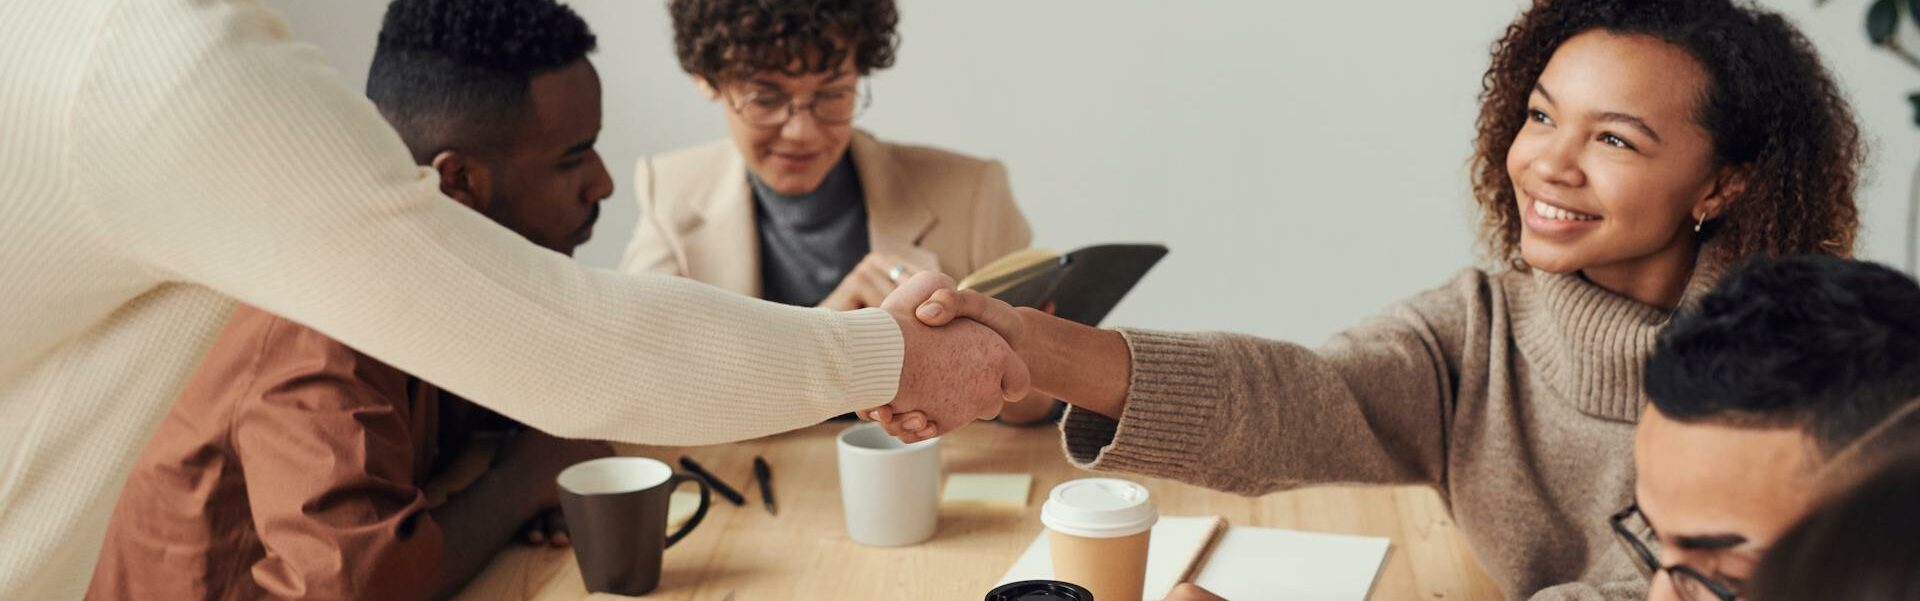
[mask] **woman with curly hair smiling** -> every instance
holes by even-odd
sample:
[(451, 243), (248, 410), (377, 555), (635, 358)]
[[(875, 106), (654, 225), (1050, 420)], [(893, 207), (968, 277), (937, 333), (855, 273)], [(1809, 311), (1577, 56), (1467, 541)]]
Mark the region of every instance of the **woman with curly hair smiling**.
[(1633, 426), (1645, 404), (1641, 370), (1658, 332), (1673, 314), (1706, 291), (1734, 260), (1754, 255), (1850, 255), (1858, 220), (1853, 194), (1861, 155), (1859, 133), (1840, 91), (1803, 35), (1778, 15), (1728, 0), (1538, 0), (1497, 42), (1485, 80), (1472, 168), (1484, 239), (1498, 270), (1471, 269), (1314, 348), (1246, 336), (1086, 328), (969, 293), (937, 291), (918, 313), (929, 324), (971, 316), (999, 330), (1029, 362), (1036, 388), (1074, 404), (1063, 424), (1068, 455), (1079, 466), (1165, 477), (1248, 495), (1322, 483), (1417, 484), (1439, 490), (1490, 575), (1512, 599), (1626, 599), (1644, 596), (1647, 584), (1616, 544), (1604, 518), (1631, 499)]
[[(883, 142), (852, 124), (873, 99), (864, 77), (894, 64), (898, 13), (892, 0), (674, 0), (669, 3), (677, 59), (702, 94), (719, 105), (730, 138), (638, 160), (634, 191), (642, 214), (620, 268), (628, 273), (657, 272), (689, 277), (731, 291), (787, 304), (846, 310), (875, 307), (907, 276), (929, 269), (960, 277), (1030, 243), (1029, 225), (1014, 202), (1003, 165), (936, 149)], [(1035, 422), (1050, 414), (1056, 403), (1038, 398), (1008, 406), (1001, 418), (1014, 422)]]

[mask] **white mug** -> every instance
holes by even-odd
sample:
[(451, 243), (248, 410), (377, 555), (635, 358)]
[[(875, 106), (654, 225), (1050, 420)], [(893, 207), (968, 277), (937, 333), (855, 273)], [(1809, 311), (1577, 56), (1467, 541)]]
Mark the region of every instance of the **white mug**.
[(845, 429), (837, 440), (842, 500), (847, 531), (851, 539), (864, 545), (888, 547), (912, 545), (930, 539), (937, 529), (941, 466), (938, 439), (906, 444), (890, 436), (876, 423), (864, 423)]

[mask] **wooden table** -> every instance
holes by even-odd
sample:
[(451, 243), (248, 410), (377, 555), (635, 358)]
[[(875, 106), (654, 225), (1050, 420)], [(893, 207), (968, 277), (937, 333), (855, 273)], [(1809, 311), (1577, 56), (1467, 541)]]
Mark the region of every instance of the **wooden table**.
[[(839, 499), (835, 436), (851, 423), (836, 422), (764, 439), (732, 444), (690, 448), (628, 447), (621, 452), (673, 461), (685, 453), (746, 494), (749, 504), (737, 508), (716, 495), (705, 521), (667, 553), (660, 587), (645, 598), (688, 601), (761, 600), (974, 600), (982, 598), (1041, 530), (1039, 506), (1053, 485), (1092, 474), (1072, 467), (1063, 456), (1057, 429), (978, 424), (943, 438), (945, 473), (1022, 472), (1034, 474), (1034, 485), (1025, 510), (943, 509), (939, 530), (931, 541), (905, 548), (869, 548), (846, 537)], [(1388, 537), (1394, 542), (1371, 599), (1428, 601), (1500, 599), (1498, 589), (1483, 575), (1433, 491), (1415, 488), (1325, 487), (1247, 498), (1163, 480), (1128, 477), (1149, 487), (1163, 515), (1222, 515), (1230, 524)], [(611, 595), (587, 595), (570, 550), (516, 547), (502, 553), (458, 598), (469, 600), (539, 600), (621, 599)], [(779, 517), (768, 516), (751, 484), (751, 459), (762, 454), (772, 466)]]

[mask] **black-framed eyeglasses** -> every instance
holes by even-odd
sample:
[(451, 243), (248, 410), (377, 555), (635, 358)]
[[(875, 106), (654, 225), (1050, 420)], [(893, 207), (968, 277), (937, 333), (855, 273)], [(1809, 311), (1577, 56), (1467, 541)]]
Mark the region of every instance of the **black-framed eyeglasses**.
[(1676, 593), (1686, 601), (1737, 601), (1740, 595), (1734, 587), (1718, 582), (1694, 569), (1683, 565), (1664, 566), (1660, 559), (1660, 544), (1651, 527), (1635, 503), (1610, 516), (1609, 522), (1618, 540), (1635, 559), (1635, 567), (1650, 580), (1657, 572), (1665, 571)]
[(729, 94), (729, 106), (750, 125), (763, 128), (772, 128), (784, 125), (801, 109), (807, 110), (818, 123), (830, 125), (840, 125), (850, 123), (870, 105), (872, 100), (871, 87), (863, 80), (853, 87), (817, 91), (803, 104), (794, 96), (780, 91), (749, 91)]

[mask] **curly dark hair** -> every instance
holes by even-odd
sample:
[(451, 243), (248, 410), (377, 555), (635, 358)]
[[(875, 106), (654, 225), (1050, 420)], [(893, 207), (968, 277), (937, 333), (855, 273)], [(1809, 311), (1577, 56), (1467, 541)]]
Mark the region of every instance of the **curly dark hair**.
[(1681, 313), (1659, 336), (1645, 367), (1645, 391), (1662, 414), (1685, 423), (1703, 422), (1755, 428), (1793, 427), (1808, 434), (1826, 455), (1840, 450), (1920, 396), (1920, 285), (1900, 272), (1880, 265), (1815, 254), (1774, 259), (1755, 257), (1726, 276), (1693, 310)]
[(503, 147), (501, 137), (513, 134), (526, 101), (532, 76), (581, 61), (598, 43), (585, 22), (571, 9), (552, 0), (394, 0), (386, 11), (368, 78), (367, 94), (396, 129), (422, 164), (450, 146), (481, 154)]
[(898, 42), (898, 14), (893, 0), (671, 0), (669, 8), (673, 23), (675, 50), (683, 70), (715, 84), (743, 79), (760, 72), (779, 72), (794, 76), (832, 71), (851, 53), (856, 71), (861, 75), (892, 66)]
[(1732, 0), (1536, 0), (1493, 47), (1492, 63), (1483, 78), (1474, 157), (1471, 162), (1473, 189), (1481, 215), (1481, 238), (1490, 256), (1522, 271), (1528, 268), (1520, 257), (1521, 217), (1505, 162), (1512, 143), (1525, 123), (1528, 97), (1553, 53), (1566, 40), (1590, 30), (1651, 36), (1683, 49), (1698, 61), (1711, 78), (1696, 119), (1712, 136), (1717, 164), (1747, 167), (1744, 189), (1734, 196), (1721, 216), (1707, 224), (1702, 236), (1722, 238), (1734, 256), (1812, 254), (1851, 257), (1858, 223), (1854, 194), (1865, 151), (1850, 107), (1808, 40), (1780, 15)]

